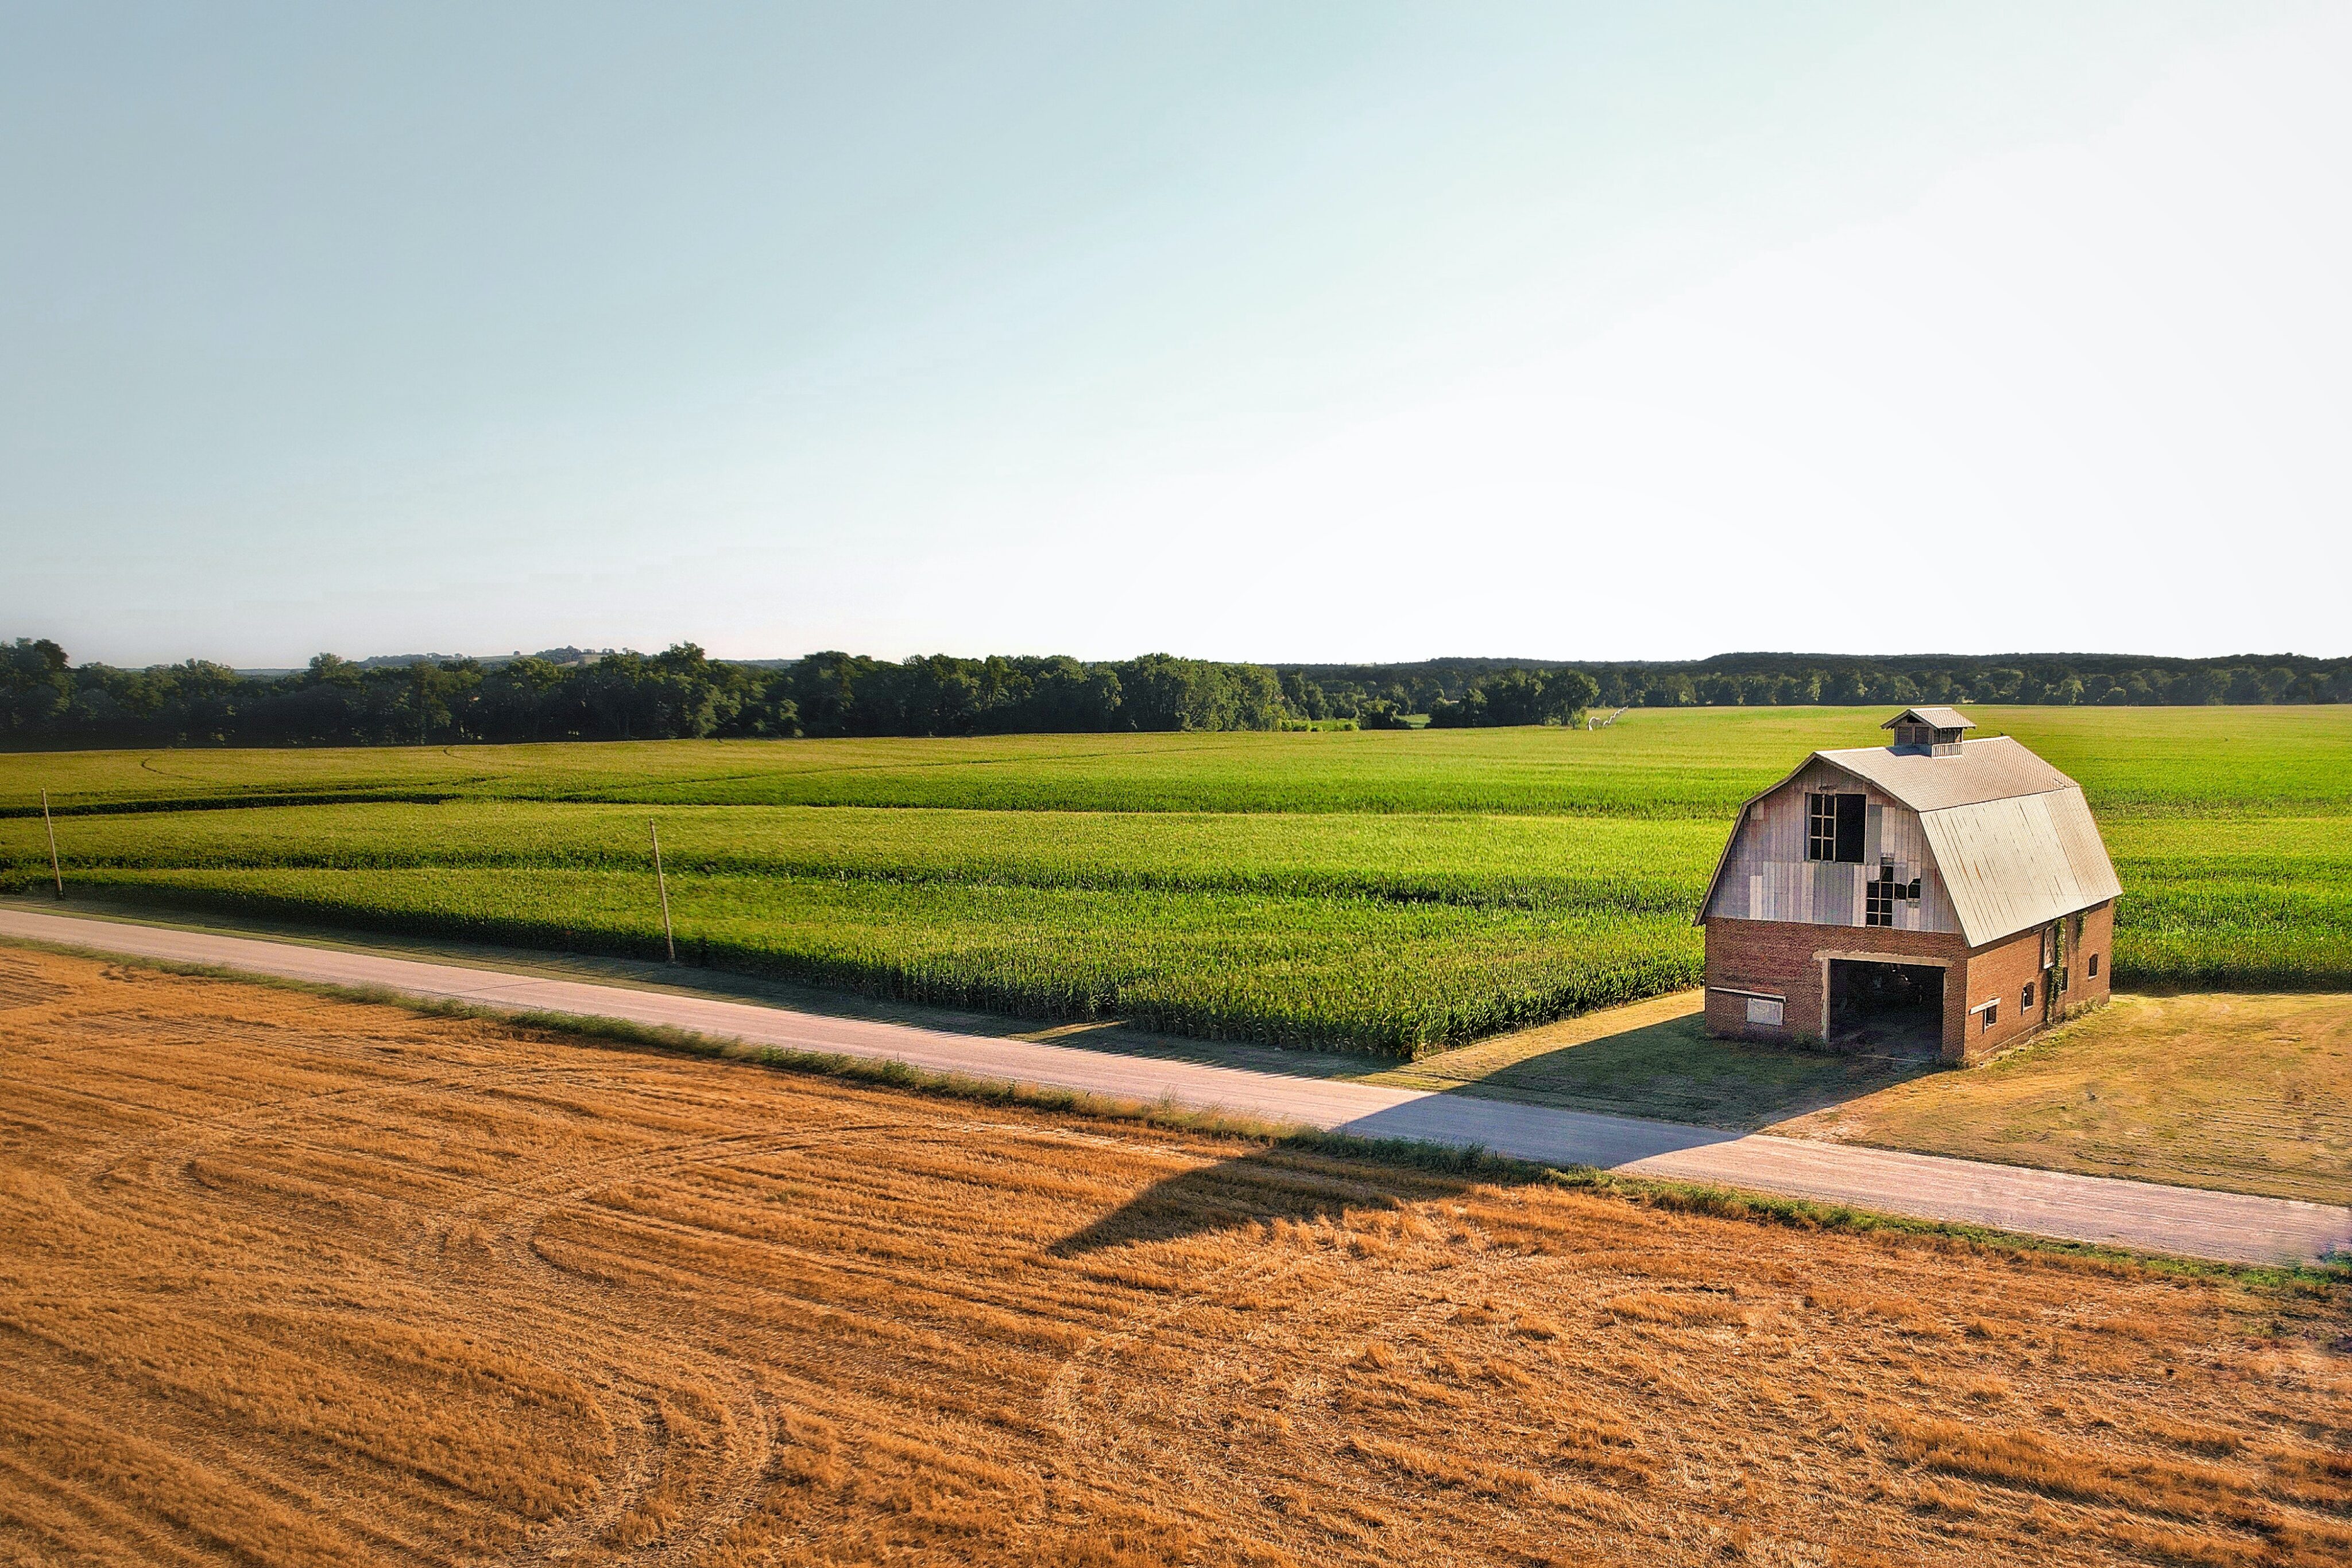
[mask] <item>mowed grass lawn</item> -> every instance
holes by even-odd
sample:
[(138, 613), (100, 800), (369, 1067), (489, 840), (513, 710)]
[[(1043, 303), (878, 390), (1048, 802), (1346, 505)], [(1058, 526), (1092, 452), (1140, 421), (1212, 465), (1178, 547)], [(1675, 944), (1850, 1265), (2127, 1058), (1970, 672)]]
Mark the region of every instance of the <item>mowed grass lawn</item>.
[(1495, 1038), (1406, 1063), (1369, 1063), (1349, 1075), (1368, 1082), (2054, 1169), (2328, 1203), (2352, 1204), (2352, 993), (2119, 993), (2112, 1006), (2074, 1020), (2025, 1048), (1964, 1072), (1915, 1061), (1782, 1050), (1706, 1038), (1696, 993), (1687, 992)]
[(2121, 994), (2109, 1008), (2066, 1024), (2042, 1040), (1969, 1072), (1942, 1072), (1895, 1084), (1785, 1122), (1776, 1131), (1981, 1159), (2332, 1203), (2352, 1203), (2352, 994)]
[[(897, 998), (1046, 1018), (1121, 1017), (1168, 1032), (1412, 1055), (1695, 984), (1703, 947), (1691, 916), (1738, 803), (1820, 746), (1874, 744), (1887, 709), (1635, 711), (1609, 729), (636, 744), (277, 752), (195, 750), (0, 756), (0, 875), (22, 890), (47, 874), (37, 791), (50, 789), (72, 881), (118, 897), (340, 925), (649, 956), (662, 948), (646, 825), (660, 820), (678, 937), (693, 961)], [(2278, 988), (2352, 985), (2352, 709), (1991, 710), (1976, 714), (1986, 732), (2013, 732), (2086, 785), (2127, 889), (2115, 962), (2122, 982)]]

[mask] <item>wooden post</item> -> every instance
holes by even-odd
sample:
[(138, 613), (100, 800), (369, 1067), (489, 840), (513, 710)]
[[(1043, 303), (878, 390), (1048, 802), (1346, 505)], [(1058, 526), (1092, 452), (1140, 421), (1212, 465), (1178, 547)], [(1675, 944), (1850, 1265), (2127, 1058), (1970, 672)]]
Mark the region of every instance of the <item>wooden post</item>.
[(657, 823), (649, 819), (649, 827), (664, 926), (666, 946), (669, 962), (674, 964), (677, 961), (658, 839)]
[(47, 795), (45, 789), (41, 795), (45, 829), (47, 832), (57, 899), (63, 901), (65, 895), (53, 822), (50, 813)]

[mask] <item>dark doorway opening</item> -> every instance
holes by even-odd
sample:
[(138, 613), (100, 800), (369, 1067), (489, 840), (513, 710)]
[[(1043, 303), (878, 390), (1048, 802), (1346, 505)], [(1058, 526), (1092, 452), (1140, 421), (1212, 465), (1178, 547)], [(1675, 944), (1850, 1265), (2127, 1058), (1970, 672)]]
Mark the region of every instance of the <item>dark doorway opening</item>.
[(1830, 962), (1829, 1040), (1834, 1046), (1900, 1055), (1937, 1055), (1942, 1047), (1945, 971), (1940, 967), (1834, 959)]

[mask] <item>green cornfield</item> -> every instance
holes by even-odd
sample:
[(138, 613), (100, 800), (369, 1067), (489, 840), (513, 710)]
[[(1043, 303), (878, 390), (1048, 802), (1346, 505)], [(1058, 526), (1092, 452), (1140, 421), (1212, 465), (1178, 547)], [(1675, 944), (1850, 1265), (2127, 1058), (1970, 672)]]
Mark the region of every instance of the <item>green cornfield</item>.
[[(1407, 1055), (1696, 982), (1703, 946), (1691, 917), (1738, 804), (1819, 746), (1874, 744), (1885, 710), (1637, 710), (1609, 729), (1045, 737), (295, 751), (167, 751), (0, 756), (0, 880), (22, 893), (47, 878), (38, 792), (49, 790), (71, 884), (117, 900), (580, 951), (652, 956), (662, 949), (646, 826), (659, 820), (679, 941), (692, 961), (871, 993), (1045, 1018), (1115, 1017), (1168, 1031)], [(1980, 711), (1984, 730), (2014, 733), (2084, 783), (2126, 885), (2115, 963), (2122, 983), (2292, 988), (2352, 985), (2352, 709), (2210, 708)]]

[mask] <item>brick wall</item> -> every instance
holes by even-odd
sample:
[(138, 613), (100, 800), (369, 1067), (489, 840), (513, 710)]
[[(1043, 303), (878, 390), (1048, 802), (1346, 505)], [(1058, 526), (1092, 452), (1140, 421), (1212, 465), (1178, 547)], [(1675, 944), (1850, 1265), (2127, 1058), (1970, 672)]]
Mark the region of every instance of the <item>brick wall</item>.
[[(1706, 1026), (1711, 1035), (1784, 1040), (1823, 1035), (1822, 1001), (1814, 956), (1823, 930), (1840, 930), (1788, 923), (1716, 918), (1706, 923)], [(1778, 1030), (1747, 1023), (1746, 998), (1731, 992), (1752, 991), (1784, 998), (1784, 1022)]]
[[(1945, 1061), (1969, 1064), (2015, 1044), (2044, 1027), (2046, 1016), (2066, 1016), (2103, 1003), (2110, 995), (2114, 910), (2112, 902), (2067, 918), (2064, 951), (2068, 982), (2056, 1010), (2047, 1009), (2042, 962), (2044, 927), (2038, 925), (1981, 948), (1968, 951), (1956, 936), (1875, 927), (1717, 918), (1706, 921), (1705, 1027), (1711, 1035), (1775, 1041), (1822, 1040), (1826, 1035), (1823, 955), (1878, 954), (1946, 966), (1942, 1043)], [(1748, 1023), (1744, 992), (1783, 998), (1783, 1021), (1780, 1027)], [(1999, 1003), (1993, 1026), (1986, 1030), (1977, 1005), (1990, 1000)], [(2030, 982), (2035, 988), (2032, 1006), (2022, 1007), (2022, 991)], [(2099, 957), (2099, 974), (2088, 975), (2088, 958)]]
[[(2074, 960), (2071, 990), (2067, 998), (2073, 1010), (2103, 1005), (2110, 998), (2115, 913), (2113, 900), (2084, 913), (2082, 917), (2084, 928)], [(2096, 976), (2087, 974), (2087, 960), (2095, 955), (2099, 962)]]
[[(1966, 970), (1964, 1008), (1973, 1010), (1988, 1000), (1998, 1002), (1997, 1021), (1988, 1030), (1979, 1012), (1969, 1011), (1956, 1053), (1948, 1028), (1946, 1058), (1971, 1064), (2018, 1043), (2055, 1020), (2103, 1004), (2110, 998), (2114, 909), (2112, 901), (2064, 918), (2065, 936), (2062, 950), (2066, 982), (2054, 1005), (2048, 999), (2042, 961), (2045, 927), (2039, 925), (1969, 954)], [(2024, 1006), (2022, 991), (2029, 982), (2035, 986), (2033, 1005)], [(2088, 958), (2096, 954), (2100, 971), (2095, 978), (2088, 974)], [(1948, 983), (1948, 1013), (1953, 1001)]]
[[(2008, 1047), (2042, 1027), (2042, 956), (2045, 927), (2038, 925), (1970, 954), (1964, 974), (1966, 1016), (1957, 1054), (1948, 1034), (1945, 1059), (1972, 1063)], [(2035, 986), (2035, 1003), (2030, 1010), (2021, 1010), (2021, 990), (2029, 982)], [(1989, 1001), (1995, 1004), (1993, 1025), (1986, 1029), (1980, 1006)]]
[[(1772, 1040), (1822, 1040), (1826, 1034), (1826, 987), (1822, 955), (1867, 952), (1941, 964), (1961, 961), (1966, 951), (1958, 936), (1943, 933), (1715, 917), (1706, 921), (1706, 1024), (1710, 1035)], [(1784, 998), (1784, 1021), (1779, 1029), (1748, 1023), (1746, 998), (1738, 992), (1753, 992)], [(1945, 1031), (1948, 1051), (1955, 1031), (1952, 1000), (1956, 988), (1948, 978)]]

